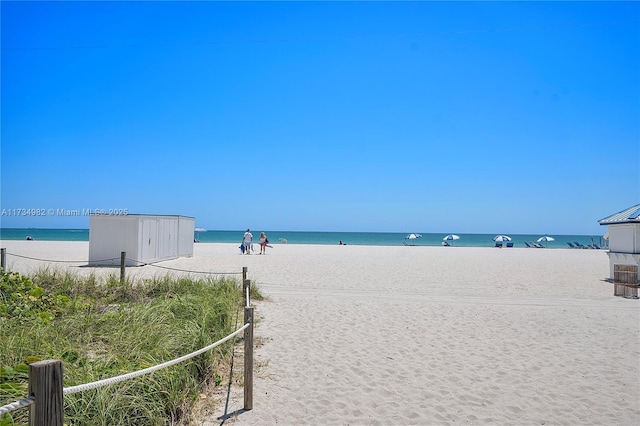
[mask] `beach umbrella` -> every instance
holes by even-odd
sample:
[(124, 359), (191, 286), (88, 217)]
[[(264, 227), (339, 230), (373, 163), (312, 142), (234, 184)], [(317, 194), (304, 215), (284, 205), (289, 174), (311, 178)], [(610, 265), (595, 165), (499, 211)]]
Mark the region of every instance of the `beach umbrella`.
[(498, 235), (493, 238), (493, 241), (499, 242), (510, 241), (512, 240), (512, 238), (506, 235)]
[[(544, 241), (545, 243), (549, 241), (553, 241), (556, 240), (552, 237), (546, 235), (537, 239), (537, 242), (542, 242)], [(546, 247), (546, 244), (545, 245)]]
[(449, 234), (443, 238), (443, 241), (451, 241), (460, 239), (461, 238), (457, 235), (453, 234)]
[[(406, 240), (412, 241), (422, 237), (422, 234), (412, 233), (406, 236), (405, 239)], [(404, 242), (403, 244), (406, 245), (414, 245), (416, 244)]]
[(454, 234), (449, 234), (443, 238), (443, 241), (451, 241), (460, 239), (460, 237), (458, 235)]
[(201, 227), (197, 227), (193, 230), (195, 231), (197, 236), (196, 235), (196, 240), (199, 240), (199, 233), (201, 232), (205, 232), (208, 230), (206, 229)]

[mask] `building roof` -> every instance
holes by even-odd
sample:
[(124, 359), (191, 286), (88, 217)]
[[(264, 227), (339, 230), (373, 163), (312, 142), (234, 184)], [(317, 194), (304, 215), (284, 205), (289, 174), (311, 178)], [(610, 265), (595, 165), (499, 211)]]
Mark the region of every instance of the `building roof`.
[(598, 221), (600, 225), (620, 224), (625, 223), (640, 223), (640, 204), (636, 205), (602, 219)]

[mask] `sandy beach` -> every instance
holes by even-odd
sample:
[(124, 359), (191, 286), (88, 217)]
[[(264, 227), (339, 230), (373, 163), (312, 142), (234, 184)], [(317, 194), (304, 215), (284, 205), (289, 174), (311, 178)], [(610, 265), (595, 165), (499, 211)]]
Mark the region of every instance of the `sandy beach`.
[[(609, 261), (605, 251), (560, 249), (287, 245), (277, 244), (264, 255), (241, 255), (236, 244), (195, 244), (194, 256), (142, 267), (127, 268), (128, 277), (144, 277), (189, 271), (235, 273), (248, 266), (249, 277), (269, 299), (254, 303), (257, 317), (253, 411), (243, 411), (242, 390), (235, 386), (228, 401), (221, 400), (203, 417), (201, 425), (237, 424), (242, 425), (442, 425), (465, 424), (534, 425), (640, 425), (640, 301), (613, 296), (612, 284), (608, 282)], [(88, 242), (1, 241), (0, 245), (7, 250), (7, 270), (30, 273), (48, 263), (22, 257), (66, 261), (47, 265), (80, 273), (120, 273), (118, 268), (87, 268)]]

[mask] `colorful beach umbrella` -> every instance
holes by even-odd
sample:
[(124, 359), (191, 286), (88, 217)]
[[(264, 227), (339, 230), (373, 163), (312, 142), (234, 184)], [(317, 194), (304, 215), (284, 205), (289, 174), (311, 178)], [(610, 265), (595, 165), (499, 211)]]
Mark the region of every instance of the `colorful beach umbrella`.
[(493, 241), (499, 242), (510, 241), (512, 240), (512, 238), (506, 235), (498, 235), (493, 238)]

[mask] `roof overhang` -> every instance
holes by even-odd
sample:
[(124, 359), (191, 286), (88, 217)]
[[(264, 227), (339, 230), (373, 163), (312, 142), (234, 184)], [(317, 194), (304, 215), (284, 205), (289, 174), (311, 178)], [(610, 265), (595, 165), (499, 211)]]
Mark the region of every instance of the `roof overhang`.
[(638, 204), (600, 220), (597, 222), (601, 225), (624, 224), (631, 223), (636, 224), (640, 224), (640, 204)]

